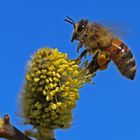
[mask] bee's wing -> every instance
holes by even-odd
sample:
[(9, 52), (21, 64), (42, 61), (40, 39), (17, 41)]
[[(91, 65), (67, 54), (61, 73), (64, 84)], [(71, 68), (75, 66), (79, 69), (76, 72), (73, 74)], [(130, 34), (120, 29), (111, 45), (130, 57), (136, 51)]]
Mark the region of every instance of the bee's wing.
[(111, 23), (105, 23), (104, 26), (108, 29), (109, 33), (110, 31), (112, 35), (116, 37), (125, 38), (131, 35), (132, 32), (131, 31), (128, 27), (128, 26), (125, 25), (120, 23), (115, 23), (109, 22)]

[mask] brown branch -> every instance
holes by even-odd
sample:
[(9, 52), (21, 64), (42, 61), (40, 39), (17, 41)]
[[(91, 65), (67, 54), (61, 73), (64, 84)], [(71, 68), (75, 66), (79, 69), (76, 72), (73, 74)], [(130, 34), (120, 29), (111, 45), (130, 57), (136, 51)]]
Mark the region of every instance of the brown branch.
[(22, 132), (10, 123), (10, 117), (7, 115), (5, 115), (4, 118), (4, 120), (1, 119), (1, 122), (0, 127), (1, 125), (0, 130), (0, 138), (4, 138), (10, 140), (33, 140), (27, 136)]

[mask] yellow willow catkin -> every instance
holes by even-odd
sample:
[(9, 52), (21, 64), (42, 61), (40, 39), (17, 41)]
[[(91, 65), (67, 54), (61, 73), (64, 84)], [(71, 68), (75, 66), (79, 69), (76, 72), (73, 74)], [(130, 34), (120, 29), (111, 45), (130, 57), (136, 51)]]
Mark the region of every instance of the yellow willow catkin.
[(0, 130), (3, 130), (4, 128), (4, 121), (1, 117), (0, 119)]
[(25, 118), (26, 122), (35, 126), (38, 126), (43, 127), (48, 129), (65, 128), (69, 128), (71, 123), (72, 117), (72, 109), (76, 106), (76, 102), (79, 98), (79, 88), (85, 83), (90, 82), (92, 75), (86, 75), (86, 71), (79, 67), (78, 66), (77, 62), (72, 60), (68, 59), (67, 54), (59, 52), (57, 49), (45, 48), (41, 48), (34, 54), (29, 64), (27, 69), (24, 87), (21, 94), (22, 98), (21, 102), (22, 108), (22, 114)]

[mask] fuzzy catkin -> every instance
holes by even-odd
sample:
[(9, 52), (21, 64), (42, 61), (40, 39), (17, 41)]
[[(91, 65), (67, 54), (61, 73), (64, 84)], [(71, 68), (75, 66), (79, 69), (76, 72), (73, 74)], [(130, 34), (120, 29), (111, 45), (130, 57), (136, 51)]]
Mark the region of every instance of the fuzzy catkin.
[(79, 88), (84, 85), (84, 83), (90, 82), (92, 76), (90, 75), (86, 75), (86, 74), (85, 70), (84, 70), (78, 66), (77, 62), (72, 60), (68, 59), (67, 54), (59, 52), (57, 49), (45, 48), (41, 48), (34, 54), (30, 62), (29, 63), (26, 74), (25, 83), (21, 94), (22, 98), (21, 103), (22, 108), (21, 109), (26, 122), (35, 126), (38, 126), (43, 127), (48, 129), (65, 128), (69, 128), (72, 120), (72, 109), (76, 106), (76, 102), (79, 98)]

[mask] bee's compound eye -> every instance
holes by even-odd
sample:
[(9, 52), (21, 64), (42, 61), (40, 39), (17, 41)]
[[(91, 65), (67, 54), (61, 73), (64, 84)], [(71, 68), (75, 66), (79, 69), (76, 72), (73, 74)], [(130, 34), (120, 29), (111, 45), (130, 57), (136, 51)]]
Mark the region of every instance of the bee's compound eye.
[(86, 25), (81, 25), (80, 27), (79, 25), (78, 32), (80, 33), (84, 30), (85, 26)]

